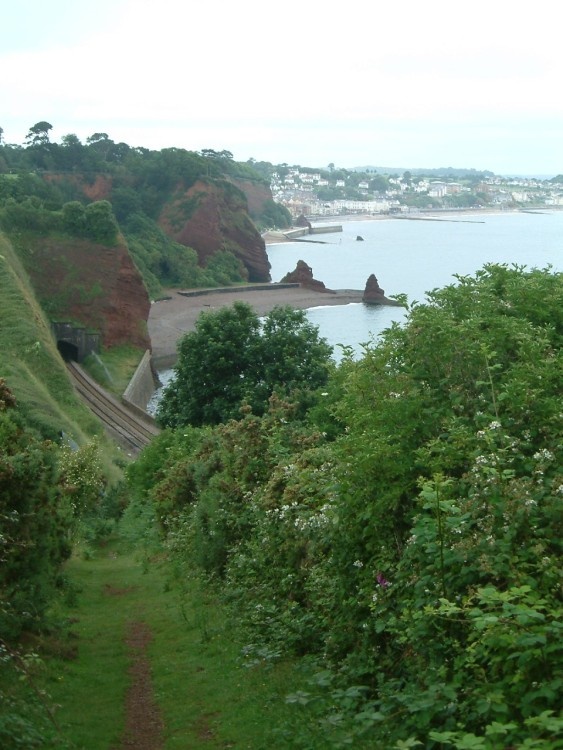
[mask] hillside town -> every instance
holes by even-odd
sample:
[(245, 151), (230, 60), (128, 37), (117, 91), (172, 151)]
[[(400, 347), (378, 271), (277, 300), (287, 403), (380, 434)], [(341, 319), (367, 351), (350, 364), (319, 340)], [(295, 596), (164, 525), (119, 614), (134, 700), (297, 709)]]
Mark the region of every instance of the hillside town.
[(563, 207), (563, 177), (547, 180), (536, 178), (517, 178), (497, 176), (486, 173), (455, 179), (446, 178), (438, 179), (422, 175), (414, 175), (407, 171), (402, 174), (389, 175), (344, 170), (312, 171), (284, 165), (272, 174), (270, 183), (274, 200), (287, 208), (292, 216), (318, 217), (357, 214), (382, 214), (415, 213), (428, 210), (465, 210), (489, 208), (503, 209), (553, 207)]

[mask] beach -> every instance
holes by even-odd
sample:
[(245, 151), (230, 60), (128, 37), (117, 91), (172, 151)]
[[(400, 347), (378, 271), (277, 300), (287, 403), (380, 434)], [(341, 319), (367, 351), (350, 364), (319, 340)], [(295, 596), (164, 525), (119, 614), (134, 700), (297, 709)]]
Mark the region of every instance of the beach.
[[(223, 290), (205, 290), (206, 293), (183, 296), (179, 290), (167, 290), (165, 298), (152, 304), (148, 322), (148, 329), (152, 344), (153, 363), (157, 369), (164, 369), (172, 366), (176, 361), (178, 340), (186, 333), (194, 330), (196, 321), (201, 312), (220, 308), (238, 301), (248, 302), (261, 317), (278, 305), (288, 305), (300, 309), (350, 304), (361, 302), (364, 290), (345, 289), (330, 293), (317, 292), (301, 287), (278, 287), (273, 283), (269, 289), (254, 289), (250, 286)], [(412, 220), (464, 221), (471, 217), (476, 221), (486, 215), (505, 214), (509, 212), (496, 209), (480, 210), (434, 211), (408, 217)], [(384, 215), (366, 215), (327, 217), (321, 222), (329, 226), (347, 221), (395, 221), (407, 218)], [(262, 235), (266, 245), (293, 242), (281, 231), (269, 231)], [(321, 220), (317, 219), (314, 226), (320, 226)], [(381, 283), (386, 286), (385, 278)]]
[(333, 293), (316, 292), (302, 287), (278, 288), (273, 283), (270, 289), (255, 289), (242, 287), (234, 290), (230, 287), (228, 291), (216, 290), (206, 290), (205, 295), (185, 296), (176, 290), (167, 290), (165, 299), (152, 303), (148, 321), (148, 330), (152, 345), (152, 360), (157, 370), (170, 367), (175, 363), (177, 356), (177, 343), (184, 334), (194, 330), (200, 312), (216, 310), (240, 301), (250, 304), (259, 316), (265, 315), (277, 306), (287, 305), (299, 309), (306, 309), (320, 306), (343, 305), (362, 302), (363, 290), (338, 290)]

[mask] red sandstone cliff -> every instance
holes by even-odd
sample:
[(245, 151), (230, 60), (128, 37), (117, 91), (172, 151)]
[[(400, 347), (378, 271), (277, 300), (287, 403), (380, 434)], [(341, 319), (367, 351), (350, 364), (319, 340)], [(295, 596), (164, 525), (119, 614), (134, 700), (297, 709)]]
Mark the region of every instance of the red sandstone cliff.
[(270, 187), (262, 183), (251, 180), (245, 180), (237, 178), (227, 178), (243, 192), (247, 200), (248, 214), (254, 219), (260, 216), (263, 212), (266, 204), (273, 199)]
[(84, 175), (78, 174), (56, 173), (44, 173), (43, 178), (48, 182), (58, 184), (69, 183), (85, 197), (90, 201), (107, 200), (111, 201), (111, 193), (113, 186), (113, 178), (109, 175), (101, 173), (97, 174), (91, 179), (87, 179)]
[[(167, 235), (178, 242), (192, 248), (197, 252), (200, 266), (205, 266), (209, 257), (219, 250), (230, 250), (242, 263), (247, 270), (249, 281), (260, 282), (270, 281), (270, 267), (263, 239), (249, 216), (260, 216), (265, 205), (272, 197), (268, 186), (252, 180), (201, 180), (185, 191), (181, 189), (164, 205), (158, 222)], [(89, 201), (102, 200), (112, 200), (113, 180), (110, 175), (98, 174), (89, 179), (79, 174), (48, 173), (43, 176), (47, 181), (61, 184), (70, 183), (81, 196)]]
[(165, 205), (159, 218), (159, 224), (166, 233), (176, 241), (192, 248), (197, 252), (200, 265), (204, 266), (209, 258), (219, 250), (229, 250), (242, 262), (248, 272), (248, 280), (252, 282), (270, 282), (270, 267), (264, 241), (249, 216), (247, 202), (244, 194), (230, 182), (225, 181), (215, 182), (199, 181), (184, 193)]
[(25, 264), (37, 295), (48, 315), (53, 319), (72, 321), (101, 332), (102, 342), (105, 347), (127, 344), (142, 348), (151, 348), (147, 329), (150, 301), (142, 279), (130, 256), (126, 245), (122, 240), (116, 247), (107, 247), (82, 239), (42, 236), (33, 241), (32, 256)]

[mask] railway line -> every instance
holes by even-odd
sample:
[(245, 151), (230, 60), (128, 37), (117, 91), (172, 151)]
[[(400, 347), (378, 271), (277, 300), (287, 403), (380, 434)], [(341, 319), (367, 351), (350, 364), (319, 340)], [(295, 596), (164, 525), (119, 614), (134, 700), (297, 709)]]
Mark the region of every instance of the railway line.
[(107, 392), (97, 383), (75, 362), (67, 362), (67, 368), (74, 386), (81, 399), (102, 422), (108, 431), (119, 443), (124, 448), (136, 454), (146, 446), (160, 431), (151, 417), (140, 410), (129, 407)]

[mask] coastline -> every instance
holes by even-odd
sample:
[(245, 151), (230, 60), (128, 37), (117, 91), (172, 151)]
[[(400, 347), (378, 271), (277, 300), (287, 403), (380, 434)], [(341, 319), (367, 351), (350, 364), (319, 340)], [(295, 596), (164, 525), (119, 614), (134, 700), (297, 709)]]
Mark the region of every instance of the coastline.
[[(364, 290), (342, 289), (332, 293), (319, 292), (297, 286), (289, 288), (272, 284), (264, 290), (264, 284), (259, 288), (246, 287), (211, 290), (193, 290), (194, 296), (186, 296), (181, 292), (186, 290), (169, 290), (165, 292), (166, 298), (151, 305), (148, 322), (148, 330), (152, 347), (152, 361), (157, 370), (171, 368), (177, 359), (177, 343), (184, 334), (194, 330), (200, 312), (230, 305), (236, 301), (242, 301), (251, 305), (258, 315), (265, 315), (278, 305), (288, 305), (300, 309), (362, 303)], [(364, 221), (421, 220), (469, 220), (472, 216), (477, 221), (485, 216), (513, 214), (520, 214), (521, 210), (496, 209), (473, 209), (449, 211), (430, 211), (420, 214), (399, 217), (377, 214), (368, 214), (324, 217), (314, 221), (314, 226), (327, 225), (339, 222)], [(262, 235), (266, 245), (293, 242), (281, 231), (270, 231)]]
[(235, 290), (231, 287), (227, 290), (210, 290), (203, 294), (192, 296), (184, 296), (179, 290), (167, 290), (165, 299), (153, 303), (149, 314), (148, 330), (152, 346), (152, 362), (157, 370), (172, 367), (177, 359), (177, 343), (184, 334), (194, 330), (198, 316), (203, 311), (214, 310), (231, 305), (237, 300), (250, 304), (259, 316), (265, 315), (277, 306), (286, 305), (299, 309), (306, 309), (323, 306), (344, 305), (362, 302), (364, 290), (337, 290), (333, 292), (317, 292), (303, 287), (277, 288), (273, 283), (271, 288), (265, 289), (240, 288)]
[[(563, 210), (563, 208), (555, 206), (545, 206), (526, 209), (520, 208), (503, 209), (498, 207), (484, 208), (428, 209), (406, 214), (358, 214), (330, 215), (309, 219), (312, 226), (316, 227), (338, 223), (373, 221), (395, 221), (399, 220), (406, 221), (471, 221), (471, 216), (477, 222), (488, 216), (509, 215), (517, 215), (523, 213), (549, 213)], [(273, 244), (289, 243), (295, 241), (284, 233), (299, 227), (291, 227), (286, 230), (271, 230), (262, 234), (266, 245)]]

